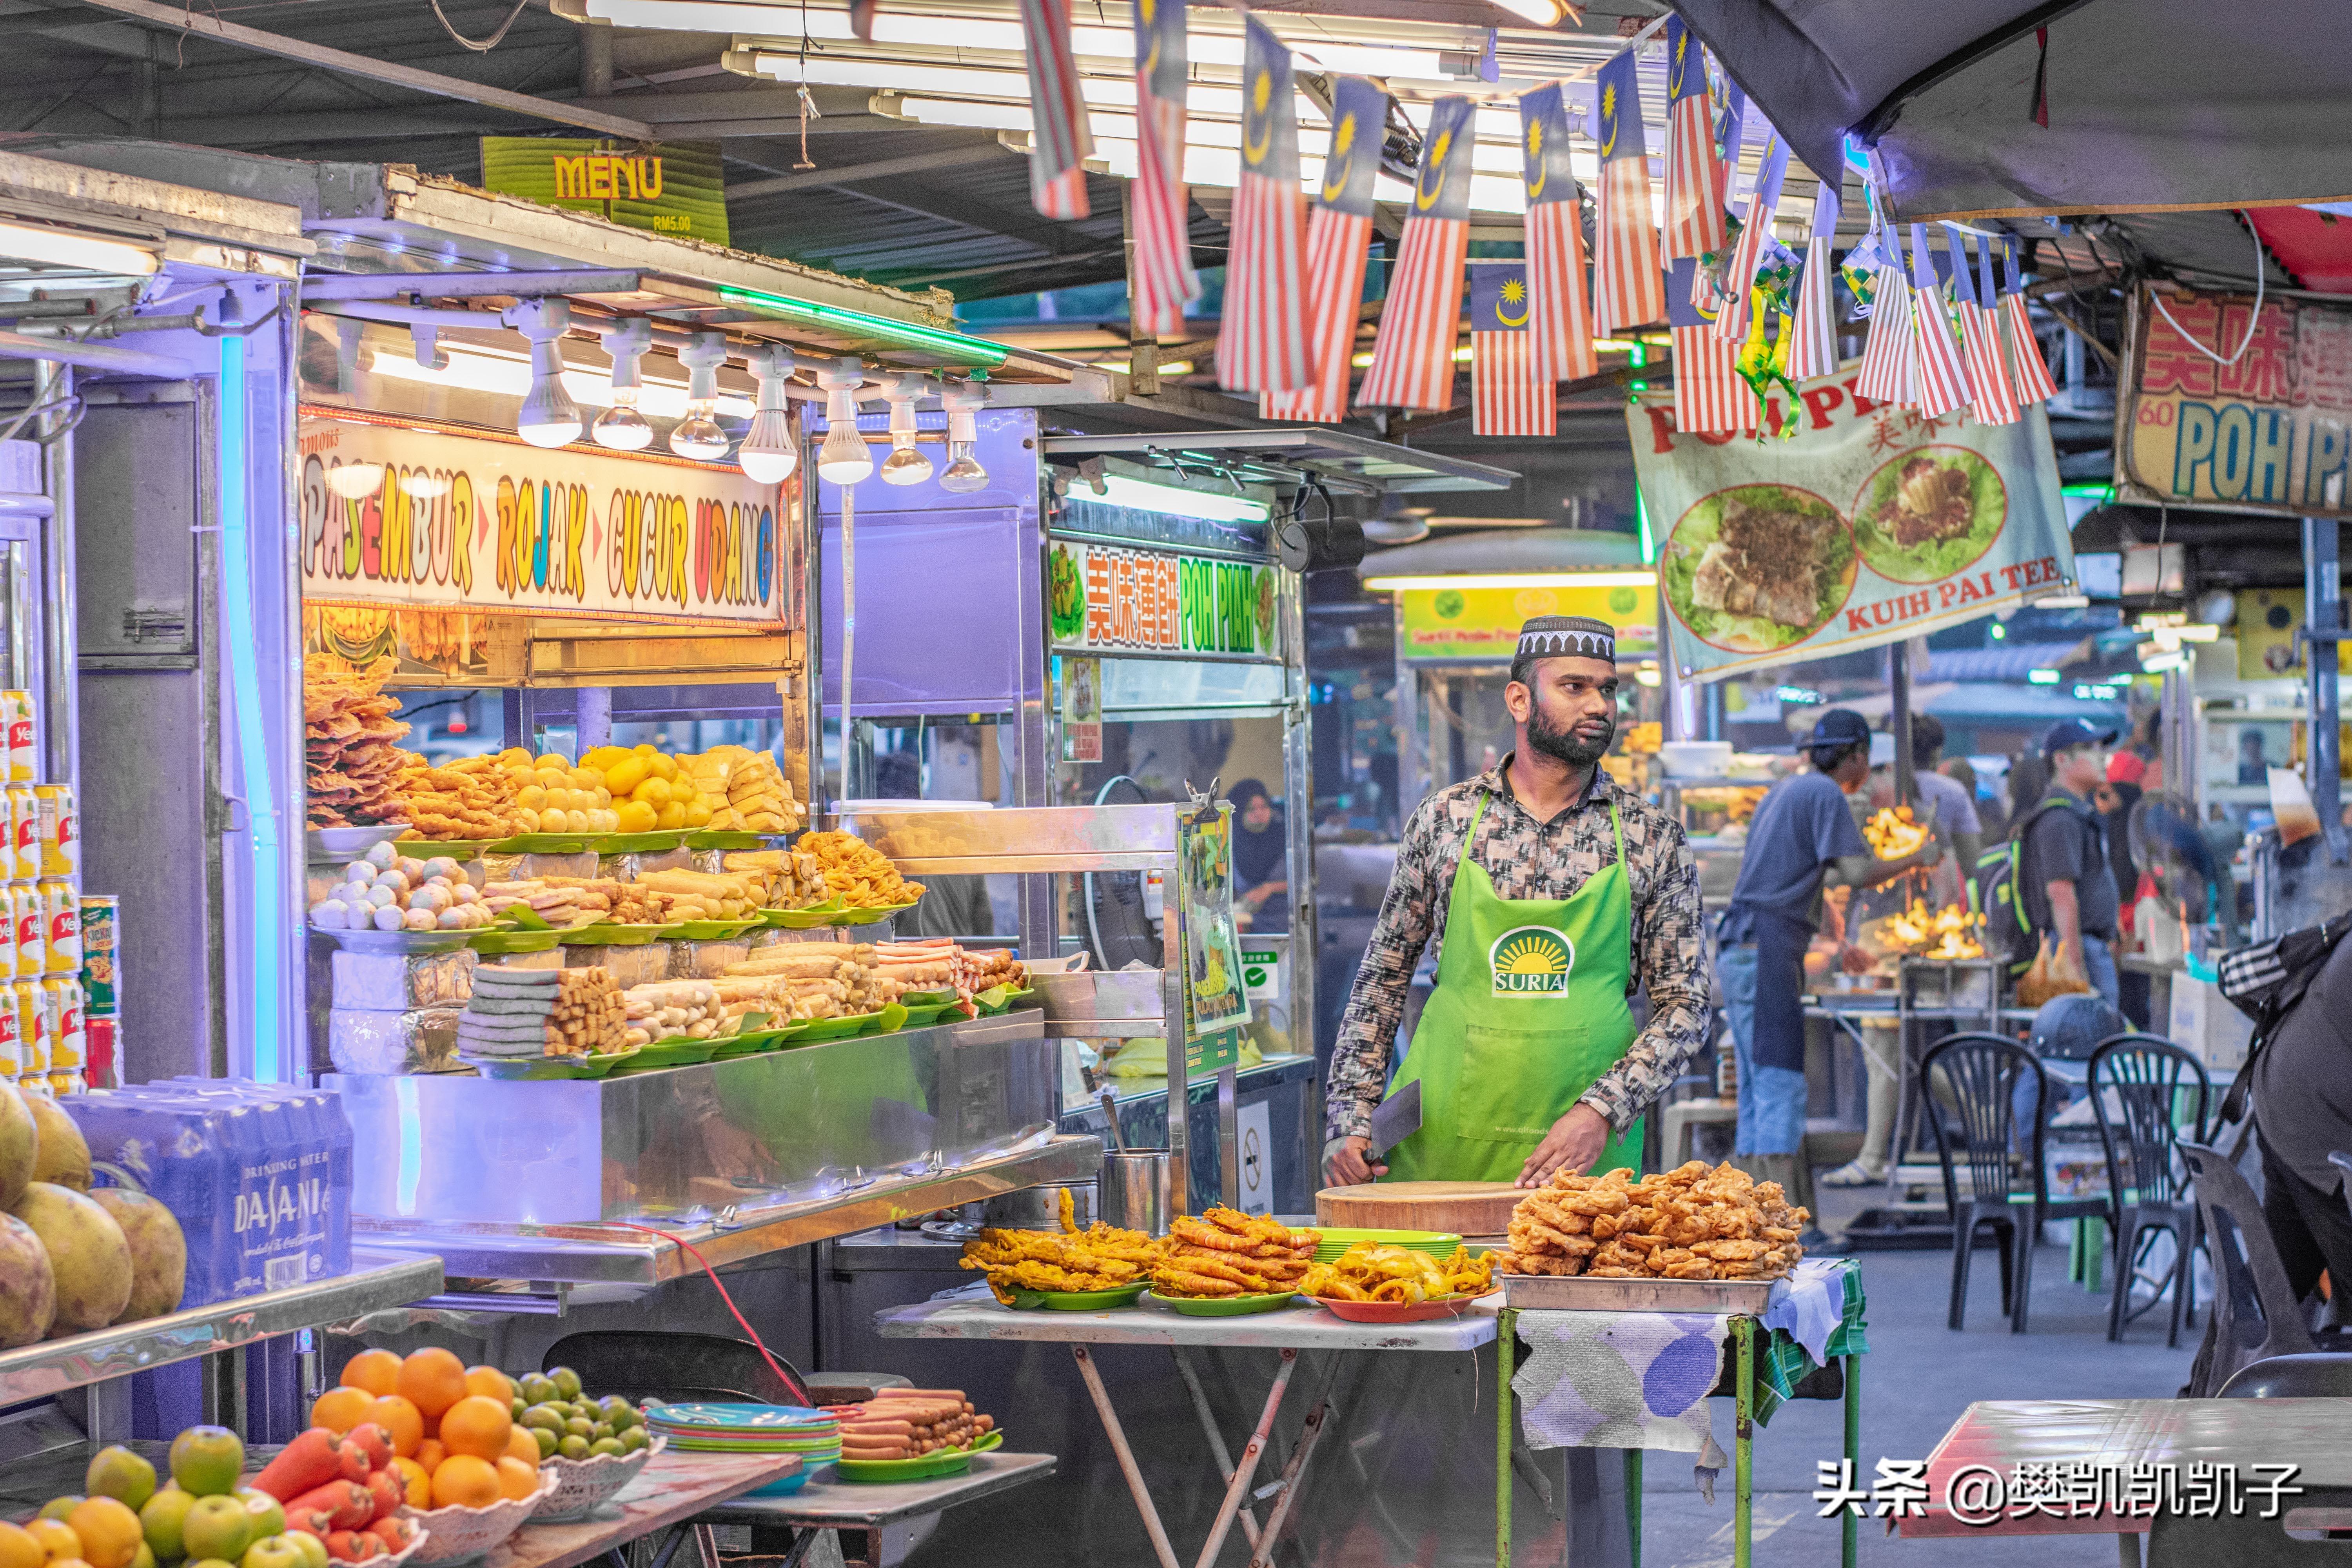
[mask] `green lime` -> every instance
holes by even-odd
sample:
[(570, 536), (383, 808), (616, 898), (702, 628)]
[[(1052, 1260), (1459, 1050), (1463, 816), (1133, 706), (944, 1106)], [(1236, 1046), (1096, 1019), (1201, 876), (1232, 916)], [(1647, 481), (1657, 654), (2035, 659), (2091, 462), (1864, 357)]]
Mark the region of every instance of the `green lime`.
[(569, 1459), (580, 1459), (588, 1457), (590, 1450), (589, 1439), (580, 1436), (572, 1435), (562, 1438), (557, 1450), (562, 1458)]
[(559, 1439), (556, 1433), (544, 1427), (530, 1428), (538, 1445), (541, 1461), (543, 1461), (554, 1456), (558, 1449)]
[(641, 1418), (637, 1410), (625, 1400), (617, 1395), (607, 1398), (601, 1403), (603, 1416), (617, 1432), (640, 1424)]
[(598, 1456), (619, 1455), (625, 1451), (617, 1438), (607, 1436), (598, 1439), (590, 1445), (590, 1454)]
[(592, 1441), (610, 1438), (616, 1436), (615, 1430), (609, 1423), (598, 1422), (593, 1426), (591, 1434)]
[(582, 1396), (583, 1384), (578, 1373), (566, 1366), (551, 1369), (547, 1375), (552, 1380), (561, 1397), (569, 1400), (576, 1400)]
[(578, 1436), (583, 1439), (593, 1439), (594, 1433), (594, 1424), (583, 1417), (574, 1416), (565, 1423), (565, 1429), (570, 1435)]
[(633, 1426), (621, 1431), (617, 1437), (624, 1452), (635, 1452), (649, 1446), (650, 1439), (643, 1426)]
[(512, 1419), (519, 1421), (522, 1418), (528, 1407), (525, 1401), (518, 1394), (510, 1403), (510, 1415)]
[(53, 1499), (42, 1507), (37, 1518), (65, 1522), (73, 1510), (88, 1499), (82, 1494), (68, 1494)]
[(550, 1430), (560, 1435), (565, 1430), (566, 1416), (556, 1407), (547, 1405), (538, 1405), (528, 1407), (520, 1418), (520, 1425), (528, 1428)]
[(519, 1381), (521, 1396), (530, 1405), (541, 1405), (560, 1397), (556, 1385), (551, 1378), (542, 1373), (532, 1373), (524, 1374)]

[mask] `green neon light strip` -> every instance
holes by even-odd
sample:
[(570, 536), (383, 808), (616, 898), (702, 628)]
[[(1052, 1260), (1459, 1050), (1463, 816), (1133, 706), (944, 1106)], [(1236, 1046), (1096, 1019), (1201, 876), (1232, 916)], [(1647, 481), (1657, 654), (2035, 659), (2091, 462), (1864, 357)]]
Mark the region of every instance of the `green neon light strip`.
[(751, 305), (782, 316), (795, 317), (841, 331), (887, 339), (911, 346), (929, 349), (992, 369), (1004, 363), (1010, 351), (988, 341), (841, 308), (723, 286), (718, 291), (727, 301)]

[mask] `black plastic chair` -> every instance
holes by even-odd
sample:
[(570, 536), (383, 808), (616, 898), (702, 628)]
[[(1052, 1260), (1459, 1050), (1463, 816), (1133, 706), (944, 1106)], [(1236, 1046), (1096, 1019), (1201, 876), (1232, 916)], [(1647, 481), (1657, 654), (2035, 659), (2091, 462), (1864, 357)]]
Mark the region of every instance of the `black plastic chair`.
[[(2107, 1331), (2108, 1341), (2118, 1342), (2130, 1317), (2129, 1300), (2144, 1243), (2159, 1231), (2170, 1233), (2176, 1244), (2167, 1346), (2177, 1347), (2185, 1313), (2193, 1315), (2190, 1260), (2198, 1239), (2197, 1208), (2176, 1172), (2176, 1147), (2185, 1134), (2179, 1120), (2185, 1097), (2193, 1089), (2195, 1109), (2185, 1133), (2188, 1142), (2203, 1142), (2211, 1087), (2204, 1068), (2191, 1054), (2156, 1036), (2127, 1032), (2101, 1042), (2089, 1058), (2088, 1089), (2105, 1158), (2116, 1240), (2115, 1278)], [(2108, 1090), (2115, 1096), (2116, 1116), (2109, 1116)], [(2166, 1293), (2159, 1279), (2157, 1295)]]
[(714, 1334), (643, 1331), (592, 1331), (573, 1334), (555, 1342), (543, 1356), (542, 1371), (567, 1365), (579, 1373), (583, 1384), (603, 1394), (617, 1394), (635, 1403), (651, 1397), (670, 1403), (708, 1401), (810, 1405), (813, 1401), (799, 1371), (781, 1356), (776, 1361), (788, 1378), (781, 1380), (751, 1342)]
[[(1919, 1073), (1921, 1103), (1934, 1137), (1953, 1230), (1953, 1269), (1948, 1328), (1963, 1329), (1971, 1253), (1977, 1230), (1990, 1226), (2001, 1248), (2002, 1303), (2013, 1333), (2027, 1330), (2032, 1258), (2042, 1225), (2049, 1219), (2110, 1215), (2107, 1197), (2052, 1199), (2048, 1193), (2044, 1152), (2048, 1079), (2034, 1054), (2011, 1039), (1979, 1032), (1949, 1036), (1927, 1050)], [(2024, 1074), (2032, 1086), (2032, 1121), (2023, 1144), (2030, 1184), (2021, 1193), (2012, 1171), (2013, 1092)], [(1969, 1170), (1969, 1194), (1961, 1197), (1956, 1164), (1964, 1161)], [(1955, 1103), (1948, 1108), (1937, 1091), (1939, 1080)]]
[(2242, 1368), (2275, 1357), (2312, 1354), (2317, 1348), (2301, 1304), (2291, 1290), (2258, 1197), (2227, 1156), (2218, 1149), (2181, 1141), (2176, 1146), (2189, 1173), (2203, 1235), (2217, 1277), (2206, 1343), (2183, 1394), (2189, 1398), (2210, 1397)]
[(2352, 1398), (2352, 1353), (2335, 1351), (2279, 1356), (2247, 1364), (2231, 1375), (2217, 1394), (2218, 1398)]

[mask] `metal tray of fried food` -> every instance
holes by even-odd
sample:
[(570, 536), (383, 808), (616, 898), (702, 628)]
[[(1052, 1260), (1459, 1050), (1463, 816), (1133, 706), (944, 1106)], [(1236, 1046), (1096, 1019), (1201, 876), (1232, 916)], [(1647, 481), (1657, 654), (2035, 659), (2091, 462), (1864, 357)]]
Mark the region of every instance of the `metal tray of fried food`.
[(1627, 1311), (1680, 1311), (1758, 1315), (1768, 1308), (1776, 1291), (1785, 1289), (1785, 1280), (1706, 1280), (1657, 1278), (1622, 1278), (1569, 1277), (1508, 1273), (1497, 1268), (1494, 1276), (1508, 1310), (1552, 1310)]

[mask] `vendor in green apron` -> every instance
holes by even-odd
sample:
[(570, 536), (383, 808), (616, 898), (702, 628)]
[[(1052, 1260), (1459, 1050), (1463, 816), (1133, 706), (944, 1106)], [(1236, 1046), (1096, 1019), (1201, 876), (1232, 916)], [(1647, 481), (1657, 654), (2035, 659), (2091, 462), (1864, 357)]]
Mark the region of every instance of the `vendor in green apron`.
[[(1613, 627), (1581, 616), (1539, 616), (1523, 626), (1504, 698), (1516, 727), (1514, 750), (1492, 770), (1426, 798), (1407, 822), (1375, 931), (1359, 966), (1330, 1069), (1324, 1175), (1332, 1185), (1390, 1179), (1502, 1181), (1537, 1186), (1555, 1173), (1639, 1165), (1641, 1118), (1704, 1042), (1712, 1010), (1696, 867), (1680, 824), (1617, 784), (1601, 766), (1620, 716)], [(1386, 1096), (1416, 1080), (1421, 1084), (1422, 1126), (1381, 1158), (1370, 1137), (1373, 1111)], [(1391, 1071), (1412, 977), (1423, 949), (1436, 946), (1436, 984), (1400, 1063)], [(1629, 1002), (1637, 989), (1647, 996), (1647, 1020), (1638, 1026)]]

